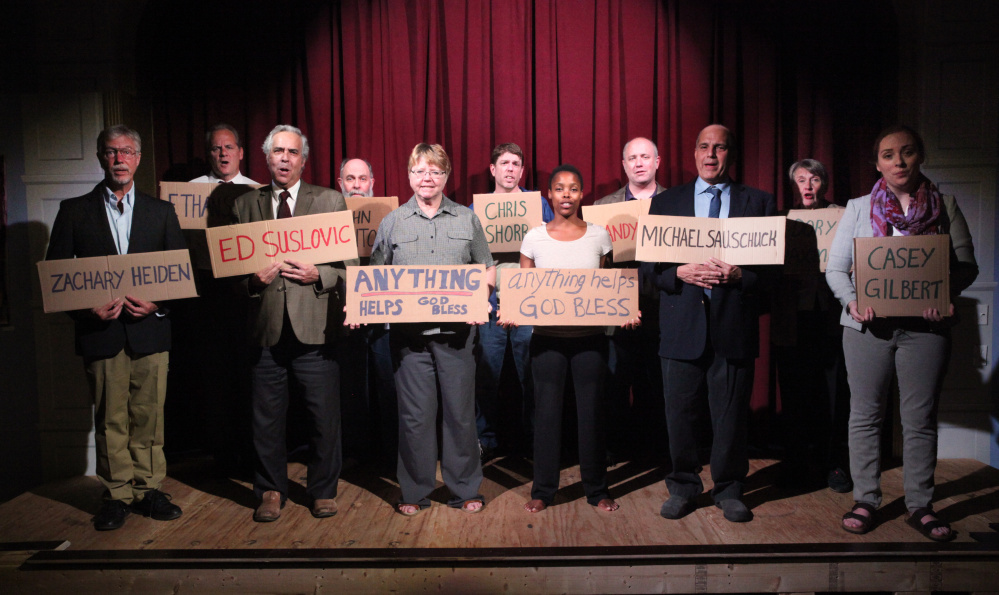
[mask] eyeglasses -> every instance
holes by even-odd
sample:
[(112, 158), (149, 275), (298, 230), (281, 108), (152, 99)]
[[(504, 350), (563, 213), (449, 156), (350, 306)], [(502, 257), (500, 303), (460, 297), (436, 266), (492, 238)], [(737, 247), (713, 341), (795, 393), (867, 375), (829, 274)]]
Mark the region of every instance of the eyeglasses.
[(141, 152), (134, 149), (126, 147), (126, 148), (117, 149), (113, 148), (106, 148), (103, 154), (106, 159), (110, 160), (114, 159), (118, 154), (125, 159), (129, 159), (139, 154)]
[(428, 173), (433, 179), (438, 180), (442, 178), (446, 175), (446, 172), (435, 170), (411, 170), (410, 173), (416, 177), (420, 179), (424, 178)]

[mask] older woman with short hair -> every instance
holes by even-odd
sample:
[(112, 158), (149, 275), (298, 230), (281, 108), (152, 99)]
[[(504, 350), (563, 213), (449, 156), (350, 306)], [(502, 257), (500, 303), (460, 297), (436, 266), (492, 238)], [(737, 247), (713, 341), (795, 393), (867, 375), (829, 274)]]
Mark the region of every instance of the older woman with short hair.
[(880, 435), (885, 416), (889, 389), (893, 376), (897, 376), (903, 437), (904, 490), (908, 524), (932, 541), (950, 541), (955, 535), (947, 523), (938, 519), (931, 506), (937, 451), (937, 408), (950, 348), (950, 321), (944, 318), (953, 314), (953, 304), (946, 314), (929, 307), (920, 316), (879, 318), (872, 308), (859, 309), (855, 283), (851, 277), (854, 238), (946, 234), (950, 236), (950, 287), (952, 299), (971, 284), (978, 274), (971, 235), (966, 221), (953, 196), (943, 195), (919, 170), (925, 156), (922, 138), (908, 126), (894, 126), (883, 130), (874, 143), (875, 166), (882, 175), (868, 195), (848, 201), (831, 249), (826, 274), (829, 285), (845, 309), (840, 317), (844, 330), (843, 345), (851, 393), (849, 432), (850, 466), (854, 483), (854, 508), (844, 515), (841, 527), (851, 533), (863, 534), (875, 527), (877, 508), (881, 505), (880, 472)]
[[(402, 495), (396, 511), (409, 517), (430, 506), (430, 495), (436, 486), (437, 440), (437, 392), (439, 383), (443, 413), (441, 468), (444, 481), (453, 494), (448, 505), (469, 513), (481, 511), (485, 499), (477, 492), (483, 479), (478, 449), (475, 414), (475, 363), (472, 351), (476, 327), (460, 323), (392, 323), (390, 331), (390, 343), (395, 372), (399, 419), (399, 448), (397, 473)], [(414, 194), (409, 201), (387, 215), (380, 224), (370, 258), (370, 265), (451, 265), (482, 264), (487, 267), (486, 279), (491, 291), (496, 282), (494, 262), (480, 222), (472, 211), (443, 195), (444, 187), (451, 172), (450, 160), (441, 145), (421, 143), (414, 147), (409, 159), (409, 178)]]

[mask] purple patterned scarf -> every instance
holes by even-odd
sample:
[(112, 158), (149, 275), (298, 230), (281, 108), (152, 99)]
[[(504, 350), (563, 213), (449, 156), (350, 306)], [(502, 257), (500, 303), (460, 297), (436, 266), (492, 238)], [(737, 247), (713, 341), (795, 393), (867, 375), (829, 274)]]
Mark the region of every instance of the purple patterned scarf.
[(878, 179), (871, 192), (871, 221), (874, 237), (885, 237), (891, 235), (889, 227), (893, 227), (903, 235), (934, 235), (939, 233), (939, 221), (942, 199), (937, 187), (921, 173), (918, 188), (911, 198), (908, 213), (903, 213), (899, 200), (889, 188), (884, 178)]

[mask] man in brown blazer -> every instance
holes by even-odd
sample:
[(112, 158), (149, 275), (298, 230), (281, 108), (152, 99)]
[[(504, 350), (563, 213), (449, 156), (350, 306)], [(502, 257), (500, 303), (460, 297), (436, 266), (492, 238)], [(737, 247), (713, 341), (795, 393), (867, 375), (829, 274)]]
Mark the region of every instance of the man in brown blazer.
[[(253, 441), (257, 456), (253, 490), (262, 501), (253, 516), (257, 522), (277, 520), (288, 495), (287, 458), (285, 435), (290, 386), (294, 386), (304, 399), (310, 426), (310, 450), (307, 492), (312, 501), (311, 514), (318, 519), (337, 514), (335, 498), (341, 466), (339, 372), (334, 346), (342, 327), (342, 290), (337, 290), (348, 265), (358, 265), (358, 260), (315, 265), (290, 259), (270, 265), (243, 281), (250, 300), (250, 335), (252, 343), (251, 385)], [(297, 127), (279, 124), (268, 134), (263, 147), (272, 180), (271, 184), (238, 197), (233, 211), (237, 224), (346, 210), (345, 198), (337, 191), (300, 182), (308, 154), (308, 140)]]

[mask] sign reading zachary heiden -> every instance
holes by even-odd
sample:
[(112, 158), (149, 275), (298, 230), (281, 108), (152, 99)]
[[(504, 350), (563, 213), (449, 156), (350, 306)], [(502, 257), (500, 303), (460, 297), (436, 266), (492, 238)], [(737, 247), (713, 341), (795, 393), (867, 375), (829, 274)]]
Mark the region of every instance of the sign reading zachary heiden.
[(648, 262), (701, 263), (713, 257), (731, 265), (761, 265), (784, 264), (784, 241), (786, 225), (786, 217), (742, 217), (722, 219), (695, 217), (644, 215), (639, 218), (636, 260)]
[(358, 256), (363, 257), (370, 256), (380, 223), (385, 216), (399, 206), (398, 197), (366, 197), (353, 196), (344, 198), (348, 208), (353, 214), (358, 250)]
[(491, 252), (519, 252), (523, 238), (531, 228), (540, 226), (543, 222), (540, 192), (527, 192), (491, 194), (473, 194), (474, 211), (480, 220)]
[(590, 205), (582, 207), (582, 216), (585, 221), (603, 226), (610, 234), (613, 246), (613, 256), (614, 262), (635, 261), (636, 240), (639, 216), (647, 215), (651, 204), (651, 200), (633, 200), (603, 205)]
[(93, 308), (102, 306), (115, 299), (127, 295), (150, 301), (177, 299), (197, 296), (187, 249), (168, 251), (42, 261), (37, 263), (42, 290), (43, 308), (46, 313)]
[(510, 320), (522, 325), (601, 326), (618, 326), (638, 316), (638, 286), (636, 269), (568, 269), (530, 268), (506, 271), (501, 279), (501, 299), (499, 313), (502, 320)]
[(353, 225), (353, 215), (349, 210), (209, 228), (206, 232), (213, 273), (216, 278), (258, 272), (272, 263), (291, 259), (310, 264), (330, 263), (357, 258), (357, 243)]
[(422, 322), (484, 322), (488, 320), (488, 306), (489, 292), (484, 265), (413, 265), (409, 266), (347, 266), (346, 324)]
[(854, 269), (859, 308), (861, 313), (871, 306), (876, 316), (921, 316), (926, 308), (935, 308), (945, 315), (949, 312), (950, 298), (949, 278), (950, 252), (949, 234), (919, 236), (897, 236), (878, 238), (854, 238)]

